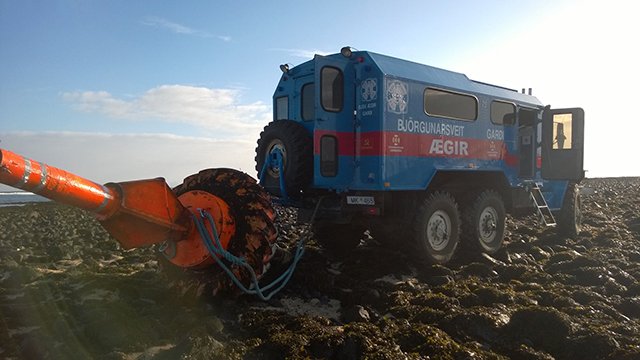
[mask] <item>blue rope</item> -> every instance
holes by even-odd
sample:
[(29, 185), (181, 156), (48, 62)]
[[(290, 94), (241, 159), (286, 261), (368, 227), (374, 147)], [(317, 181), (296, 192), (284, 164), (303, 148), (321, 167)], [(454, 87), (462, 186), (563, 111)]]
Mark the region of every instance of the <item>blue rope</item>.
[[(164, 241), (158, 250), (166, 258), (170, 260), (174, 258), (176, 255), (176, 247), (175, 242), (171, 241)], [(171, 253), (167, 254), (165, 250), (169, 248), (171, 248)]]
[(279, 171), (279, 176), (280, 188), (282, 196), (284, 202), (288, 202), (289, 200), (286, 192), (284, 178), (284, 171), (283, 156), (281, 150), (276, 147), (271, 153), (267, 154), (263, 167), (260, 174), (260, 185), (263, 185), (265, 171), (270, 167), (278, 167)]
[[(271, 283), (263, 287), (259, 286), (257, 277), (252, 267), (246, 263), (244, 257), (238, 257), (225, 250), (221, 245), (213, 219), (206, 211), (199, 209), (200, 217), (192, 213), (191, 214), (197, 227), (201, 237), (205, 245), (218, 264), (231, 278), (234, 282), (245, 294), (256, 295), (263, 301), (267, 301), (284, 287), (291, 277), (298, 262), (304, 253), (306, 245), (306, 239), (302, 238), (298, 245), (291, 265), (283, 274)], [(251, 273), (254, 290), (247, 289), (235, 276), (229, 268), (218, 256), (218, 254), (233, 265), (244, 267)], [(213, 229), (214, 239), (212, 240), (203, 220), (205, 217)], [(266, 295), (263, 293), (279, 284), (277, 288)]]

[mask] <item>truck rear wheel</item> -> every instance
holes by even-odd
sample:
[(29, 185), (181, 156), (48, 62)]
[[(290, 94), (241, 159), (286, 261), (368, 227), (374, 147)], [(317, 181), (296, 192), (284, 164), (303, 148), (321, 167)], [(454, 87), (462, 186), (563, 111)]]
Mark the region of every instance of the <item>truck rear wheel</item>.
[(506, 214), (504, 204), (499, 194), (493, 190), (485, 190), (476, 197), (471, 206), (467, 207), (463, 212), (463, 237), (467, 238), (474, 247), (488, 254), (493, 254), (499, 250), (503, 244), (506, 221), (505, 218)]
[(427, 258), (431, 263), (441, 264), (445, 263), (452, 259), (459, 242), (460, 230), (460, 216), (457, 204), (450, 194), (443, 192), (435, 192), (427, 197), (418, 208), (413, 227), (413, 239), (416, 245), (418, 251), (422, 258)]
[(308, 186), (313, 181), (313, 138), (302, 124), (288, 120), (278, 120), (270, 123), (266, 126), (260, 136), (256, 150), (256, 168), (259, 177), (263, 175), (262, 184), (269, 193), (278, 196), (282, 196), (280, 181), (280, 169), (276, 167), (268, 167), (265, 172), (261, 175), (267, 155), (278, 148), (282, 154), (282, 171), (286, 191), (288, 196), (293, 195)]
[(557, 230), (559, 234), (574, 239), (578, 236), (582, 228), (581, 224), (582, 220), (582, 205), (579, 188), (576, 183), (569, 183), (564, 197), (561, 210), (556, 214)]

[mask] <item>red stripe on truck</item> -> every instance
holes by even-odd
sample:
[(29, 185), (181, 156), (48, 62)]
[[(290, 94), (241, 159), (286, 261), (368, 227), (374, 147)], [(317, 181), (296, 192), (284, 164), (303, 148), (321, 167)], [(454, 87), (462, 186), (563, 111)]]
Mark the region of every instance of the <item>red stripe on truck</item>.
[[(338, 151), (341, 156), (352, 156), (356, 154), (360, 156), (393, 156), (432, 157), (495, 160), (503, 160), (509, 168), (517, 166), (517, 156), (509, 153), (504, 142), (496, 140), (453, 137), (388, 131), (378, 132), (358, 133), (355, 137), (353, 133), (319, 130), (315, 130), (315, 154), (320, 154), (320, 137), (327, 135), (337, 137), (339, 145)], [(354, 138), (357, 138), (356, 146), (354, 150)]]

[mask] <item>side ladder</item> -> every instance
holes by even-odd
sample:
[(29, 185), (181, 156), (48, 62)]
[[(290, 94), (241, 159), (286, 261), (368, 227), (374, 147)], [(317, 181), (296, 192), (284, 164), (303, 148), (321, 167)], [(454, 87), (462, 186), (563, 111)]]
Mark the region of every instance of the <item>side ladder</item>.
[(548, 226), (556, 226), (556, 221), (538, 185), (534, 182), (525, 185), (527, 190), (528, 190), (529, 196), (532, 200), (533, 204), (536, 209), (539, 216), (541, 222)]

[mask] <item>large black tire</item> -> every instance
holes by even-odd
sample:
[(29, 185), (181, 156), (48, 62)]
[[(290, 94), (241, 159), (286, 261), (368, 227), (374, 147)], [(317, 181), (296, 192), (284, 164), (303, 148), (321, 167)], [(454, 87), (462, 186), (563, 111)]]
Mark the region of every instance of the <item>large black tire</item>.
[(498, 193), (493, 190), (485, 190), (472, 200), (473, 202), (463, 210), (463, 224), (462, 230), (463, 238), (468, 241), (472, 248), (477, 249), (488, 254), (495, 254), (503, 245), (506, 222), (506, 213), (503, 201)]
[[(227, 251), (238, 257), (244, 257), (246, 261), (253, 269), (257, 276), (263, 273), (266, 264), (271, 256), (271, 245), (276, 241), (277, 233), (274, 224), (275, 213), (268, 195), (254, 179), (245, 173), (236, 170), (223, 168), (203, 170), (184, 179), (184, 182), (173, 189), (174, 193), (178, 196), (190, 191), (197, 190), (204, 191), (214, 195), (226, 202), (229, 207), (229, 214), (235, 223), (235, 233), (229, 241)], [(215, 296), (219, 294), (236, 295), (240, 294), (240, 290), (233, 282), (229, 275), (216, 264), (203, 269), (184, 269), (172, 264), (160, 253), (158, 257), (162, 273), (168, 278), (169, 282), (177, 286), (183, 295), (190, 293), (196, 297), (205, 296)], [(227, 261), (223, 260), (232, 270), (235, 275), (246, 288), (250, 285), (252, 278), (249, 272), (241, 267), (233, 268)]]
[(580, 195), (579, 186), (575, 183), (569, 183), (564, 197), (561, 210), (555, 214), (557, 225), (557, 230), (558, 234), (570, 238), (575, 239), (582, 230), (582, 204)]
[[(256, 150), (256, 169), (260, 178), (266, 156), (276, 148), (280, 149), (283, 155), (283, 172), (285, 189), (288, 196), (294, 196), (309, 185), (313, 179), (313, 138), (302, 124), (288, 120), (278, 120), (270, 123), (266, 126), (260, 136)], [(262, 184), (269, 193), (276, 196), (282, 196), (280, 182), (280, 168), (270, 167), (263, 174)]]
[(450, 194), (443, 192), (435, 192), (428, 196), (418, 208), (413, 225), (413, 233), (412, 238), (416, 246), (416, 249), (420, 257), (436, 264), (444, 264), (452, 259), (459, 242), (460, 232), (460, 216), (457, 204)]

